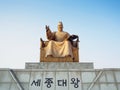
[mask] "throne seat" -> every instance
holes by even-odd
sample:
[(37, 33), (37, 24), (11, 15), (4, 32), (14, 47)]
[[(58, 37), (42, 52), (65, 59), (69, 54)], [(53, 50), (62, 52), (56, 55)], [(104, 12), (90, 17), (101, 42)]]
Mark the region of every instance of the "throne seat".
[[(77, 46), (74, 46), (72, 46), (73, 58), (69, 56), (63, 57), (57, 57), (49, 56), (45, 57), (45, 53), (46, 53), (44, 49), (48, 44), (49, 41), (44, 41), (45, 46), (43, 47), (42, 48), (42, 44), (41, 42), (40, 49), (40, 62), (79, 62), (79, 49), (77, 44)], [(73, 41), (73, 44), (74, 45), (74, 43), (75, 43), (77, 42)], [(78, 41), (77, 43), (78, 44)]]

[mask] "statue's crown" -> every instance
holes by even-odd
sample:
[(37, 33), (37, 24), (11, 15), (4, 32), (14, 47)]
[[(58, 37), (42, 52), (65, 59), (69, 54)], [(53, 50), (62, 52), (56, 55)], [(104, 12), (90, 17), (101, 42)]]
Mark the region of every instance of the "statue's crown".
[(58, 22), (58, 26), (63, 26), (62, 22)]

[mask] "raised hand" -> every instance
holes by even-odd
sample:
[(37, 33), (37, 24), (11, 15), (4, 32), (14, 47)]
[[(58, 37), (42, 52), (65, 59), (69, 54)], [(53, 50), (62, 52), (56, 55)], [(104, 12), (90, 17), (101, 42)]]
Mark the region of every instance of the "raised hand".
[(45, 28), (46, 28), (46, 32), (51, 29), (48, 28), (50, 27), (46, 25)]

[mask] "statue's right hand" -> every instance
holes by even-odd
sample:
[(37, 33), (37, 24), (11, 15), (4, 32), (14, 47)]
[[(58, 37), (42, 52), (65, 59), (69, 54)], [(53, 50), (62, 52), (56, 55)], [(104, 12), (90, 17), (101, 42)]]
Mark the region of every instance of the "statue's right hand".
[(45, 27), (46, 29), (46, 33), (49, 29), (49, 26), (46, 25)]
[(47, 25), (45, 25), (45, 29), (47, 30)]

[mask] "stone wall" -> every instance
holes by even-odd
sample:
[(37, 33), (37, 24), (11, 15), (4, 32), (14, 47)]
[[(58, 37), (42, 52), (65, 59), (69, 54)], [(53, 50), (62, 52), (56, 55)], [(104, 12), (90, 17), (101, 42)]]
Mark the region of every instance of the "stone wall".
[(29, 69), (0, 69), (0, 90), (120, 90), (120, 69), (116, 68), (112, 69), (36, 69), (33, 68)]

